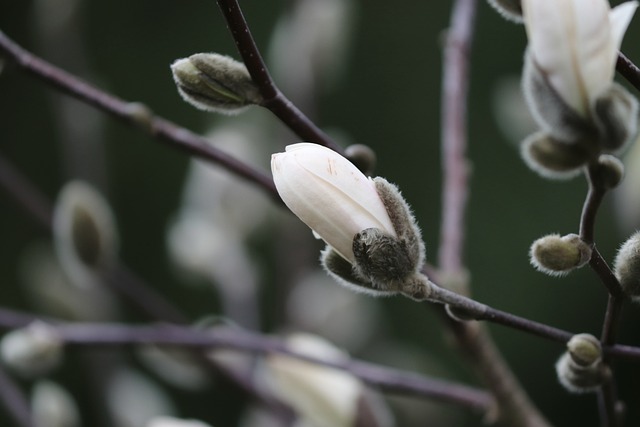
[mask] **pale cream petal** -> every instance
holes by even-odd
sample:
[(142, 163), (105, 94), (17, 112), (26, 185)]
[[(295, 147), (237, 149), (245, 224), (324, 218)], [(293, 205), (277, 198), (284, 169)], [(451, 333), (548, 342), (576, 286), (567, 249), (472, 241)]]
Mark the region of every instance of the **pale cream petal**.
[[(523, 14), (530, 47), (534, 60), (538, 66), (547, 76), (552, 86), (566, 102), (578, 112), (583, 115), (587, 114), (584, 96), (581, 86), (574, 49), (576, 37), (576, 14), (571, 0), (523, 0)], [(592, 2), (589, 0), (583, 0), (586, 4)]]

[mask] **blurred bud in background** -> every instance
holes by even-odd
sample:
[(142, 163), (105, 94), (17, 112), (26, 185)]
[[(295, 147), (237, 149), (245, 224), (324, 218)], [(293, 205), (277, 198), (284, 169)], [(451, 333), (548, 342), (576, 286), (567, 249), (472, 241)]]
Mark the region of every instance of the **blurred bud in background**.
[[(249, 239), (264, 226), (273, 209), (271, 201), (264, 194), (226, 171), (199, 161), (192, 161), (184, 186), (181, 204), (168, 229), (167, 242), (169, 255), (186, 282), (211, 284), (218, 293), (223, 303), (222, 312), (235, 321), (247, 327), (256, 328), (259, 317), (259, 308), (256, 301), (259, 272), (250, 256), (247, 244)], [(208, 134), (208, 138), (214, 146), (249, 163), (260, 165), (268, 159), (268, 148), (255, 143), (265, 139), (261, 129), (260, 117), (246, 114), (240, 122), (230, 118)]]
[(63, 354), (63, 342), (54, 327), (40, 321), (37, 321), (25, 327), (6, 333), (0, 342), (0, 355), (4, 364), (14, 372), (26, 378), (33, 378), (47, 374), (61, 363)]
[(197, 420), (193, 420), (181, 419), (170, 417), (156, 417), (151, 420), (145, 427), (210, 427), (210, 425), (203, 422)]
[(67, 320), (88, 321), (96, 322), (113, 320), (119, 318), (120, 312), (116, 299), (106, 287), (99, 286), (79, 287), (74, 285), (61, 266), (50, 242), (35, 242), (26, 248), (21, 257), (19, 268), (21, 278), (26, 290), (26, 295), (39, 313)]
[(31, 399), (31, 404), (34, 427), (80, 427), (80, 416), (77, 405), (74, 398), (70, 395), (68, 391), (55, 382), (42, 380), (36, 383), (33, 389)]
[(304, 111), (313, 116), (313, 101), (318, 93), (334, 84), (341, 73), (345, 70), (351, 32), (356, 28), (354, 22), (356, 5), (354, 0), (298, 0), (289, 12), (282, 15), (273, 34), (268, 57), (271, 70), (280, 88)]
[(152, 418), (162, 415), (175, 415), (175, 410), (172, 401), (163, 389), (154, 381), (140, 372), (131, 368), (121, 367), (113, 372), (107, 385), (107, 406), (114, 422), (114, 427), (145, 427)]
[(73, 181), (68, 183), (61, 189), (55, 204), (53, 216), (53, 232), (56, 251), (61, 263), (67, 274), (76, 285), (82, 287), (97, 285), (101, 275), (114, 266), (117, 261), (119, 240), (114, 216), (108, 203), (100, 193), (87, 183), (80, 181)]
[[(354, 427), (360, 425), (366, 425), (372, 427), (389, 427), (395, 425), (385, 409), (385, 402), (379, 401), (372, 407), (364, 385), (359, 379), (346, 372), (317, 365), (282, 355), (270, 355), (265, 358), (258, 375), (263, 386), (281, 400), (294, 408), (302, 420), (308, 420), (308, 424), (302, 424), (317, 427)], [(329, 361), (348, 361), (348, 355), (320, 337), (308, 334), (293, 334), (286, 340), (287, 346), (297, 352)]]
[(197, 360), (192, 351), (184, 350), (176, 348), (168, 348), (149, 345), (137, 348), (137, 353), (138, 359), (151, 371), (159, 378), (168, 384), (181, 389), (189, 391), (201, 391), (211, 384), (211, 378), (208, 370), (203, 367), (201, 362)]

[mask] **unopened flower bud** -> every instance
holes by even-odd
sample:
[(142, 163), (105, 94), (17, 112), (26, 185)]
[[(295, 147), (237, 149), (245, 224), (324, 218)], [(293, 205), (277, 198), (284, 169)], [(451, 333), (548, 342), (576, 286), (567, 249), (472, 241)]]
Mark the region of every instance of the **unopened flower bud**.
[(285, 204), (322, 239), (329, 245), (322, 255), (322, 263), (329, 273), (341, 283), (355, 290), (378, 295), (401, 293), (416, 299), (425, 299), (428, 292), (427, 279), (418, 272), (424, 261), (424, 248), (419, 231), (408, 205), (394, 185), (379, 177), (372, 179), (368, 178), (346, 159), (329, 149), (315, 144), (304, 143), (287, 146), (285, 153), (274, 154), (272, 158), (272, 171), (276, 187)]
[[(312, 425), (341, 427), (354, 426), (358, 410), (358, 405), (364, 389), (364, 384), (357, 378), (348, 372), (314, 364), (287, 356), (274, 354), (266, 357), (259, 373), (262, 385), (271, 393), (290, 406)], [(299, 353), (308, 355), (331, 362), (348, 361), (349, 356), (324, 339), (310, 334), (294, 334), (287, 339), (287, 347)]]
[(74, 399), (69, 392), (54, 382), (42, 380), (38, 382), (34, 388), (31, 403), (34, 425), (37, 427), (76, 427), (80, 425), (80, 417), (78, 408)]
[(345, 148), (345, 157), (355, 165), (360, 171), (369, 176), (373, 174), (377, 161), (375, 152), (368, 146), (363, 144), (353, 144)]
[(198, 53), (187, 58), (176, 60), (171, 66), (173, 76), (179, 92), (185, 101), (202, 110), (230, 114), (241, 112), (246, 107), (253, 104), (260, 104), (263, 100), (245, 65), (227, 56), (215, 53)]
[(152, 418), (146, 425), (146, 427), (210, 427), (209, 425), (203, 422), (196, 420), (192, 420), (180, 419), (172, 417), (164, 416)]
[(614, 262), (614, 273), (620, 283), (624, 293), (635, 302), (640, 302), (640, 232), (636, 232), (621, 246)]
[(562, 100), (579, 115), (588, 120), (591, 115), (596, 98), (606, 91), (612, 85), (617, 54), (625, 32), (638, 4), (634, 1), (626, 2), (612, 9), (606, 0), (522, 0), (523, 16), (529, 42), (529, 48), (532, 61), (539, 70), (543, 70), (544, 77)]
[(583, 333), (575, 335), (568, 341), (567, 346), (568, 351), (573, 361), (579, 365), (584, 367), (591, 366), (600, 361), (602, 357), (602, 350), (600, 342), (597, 338), (590, 334)]
[(81, 181), (73, 181), (66, 184), (59, 193), (56, 203), (53, 218), (53, 231), (56, 250), (61, 263), (69, 276), (77, 286), (85, 286), (95, 279), (96, 273), (104, 271), (111, 267), (117, 259), (118, 241), (115, 222), (112, 212), (108, 203), (93, 187)]
[(613, 189), (621, 182), (624, 175), (624, 165), (619, 159), (611, 155), (603, 154), (598, 158), (598, 162), (595, 166), (592, 178), (594, 185), (607, 189)]
[(591, 157), (592, 153), (587, 144), (575, 143), (570, 144), (557, 141), (550, 136), (541, 132), (537, 132), (524, 140), (521, 146), (521, 154), (526, 164), (534, 171), (544, 177), (552, 179), (567, 179), (576, 176)]
[(597, 390), (606, 378), (608, 374), (608, 369), (602, 363), (602, 350), (599, 341), (591, 335), (587, 334), (579, 334), (572, 337), (567, 344), (568, 351), (563, 354), (556, 364), (556, 371), (560, 382), (568, 391), (576, 393), (583, 393)]
[(570, 234), (565, 236), (561, 236), (557, 234), (552, 234), (543, 237), (535, 241), (532, 245), (530, 251), (530, 260), (532, 265), (541, 272), (554, 276), (562, 276), (574, 269), (582, 266), (589, 262), (592, 252), (591, 247), (583, 241), (575, 234)]
[(501, 15), (507, 19), (517, 23), (521, 23), (523, 19), (522, 16), (522, 7), (521, 0), (488, 0), (490, 5), (494, 7)]
[(0, 356), (5, 364), (15, 372), (27, 378), (39, 376), (48, 372), (59, 364), (62, 358), (63, 342), (53, 327), (42, 322), (35, 322), (26, 327), (10, 332), (3, 337), (0, 343)]

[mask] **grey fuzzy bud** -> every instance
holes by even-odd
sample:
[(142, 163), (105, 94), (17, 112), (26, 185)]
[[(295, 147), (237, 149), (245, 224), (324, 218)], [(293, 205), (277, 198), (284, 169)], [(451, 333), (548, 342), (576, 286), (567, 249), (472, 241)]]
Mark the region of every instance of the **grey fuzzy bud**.
[(338, 282), (358, 291), (374, 295), (391, 295), (399, 293), (417, 300), (424, 300), (430, 295), (431, 284), (426, 277), (421, 274), (420, 270), (424, 262), (425, 252), (419, 229), (408, 205), (396, 187), (380, 176), (374, 179), (377, 191), (387, 211), (397, 237), (387, 234), (378, 228), (368, 228), (357, 233), (353, 239), (353, 251), (355, 259), (353, 264), (347, 261), (329, 246), (322, 252), (321, 261), (323, 266)]
[(619, 85), (614, 83), (611, 87), (596, 99), (593, 110), (594, 120), (599, 131), (601, 143), (605, 150), (610, 151), (617, 151), (623, 147), (636, 136), (637, 132), (638, 110), (638, 101), (626, 89)]
[(521, 147), (521, 155), (527, 166), (543, 177), (551, 179), (568, 179), (577, 176), (581, 170), (594, 155), (592, 144), (579, 142), (570, 144), (559, 142), (549, 135), (542, 132), (538, 132), (531, 135), (522, 142)]
[(560, 382), (568, 391), (576, 393), (583, 393), (595, 391), (600, 387), (609, 374), (609, 370), (602, 362), (602, 350), (599, 341), (591, 335), (587, 334), (579, 334), (573, 336), (567, 344), (567, 351), (560, 358), (556, 364), (556, 371)]
[(621, 246), (614, 262), (614, 273), (621, 285), (624, 293), (628, 296), (635, 302), (640, 302), (640, 232), (636, 232)]
[(523, 14), (521, 0), (488, 0), (489, 4), (493, 7), (505, 18), (511, 21), (518, 23), (523, 23)]
[(619, 159), (611, 155), (603, 154), (598, 159), (597, 164), (594, 165), (591, 179), (592, 179), (594, 185), (607, 189), (612, 189), (618, 186), (624, 175), (624, 165)]
[(529, 50), (525, 54), (525, 64), (522, 76), (522, 86), (526, 101), (536, 121), (546, 133), (551, 135), (557, 142), (572, 143), (597, 133), (594, 126), (572, 109), (557, 92), (548, 80), (544, 71), (539, 68)]
[(263, 100), (245, 65), (227, 56), (214, 53), (199, 53), (186, 58), (177, 60), (170, 66), (179, 92), (185, 101), (202, 110), (231, 114), (240, 112), (250, 105), (255, 104), (260, 104)]
[(537, 270), (553, 276), (561, 276), (588, 263), (591, 257), (592, 251), (591, 247), (580, 239), (579, 235), (571, 234), (562, 237), (557, 234), (552, 234), (543, 237), (535, 241), (532, 245), (530, 251), (530, 259), (531, 263)]

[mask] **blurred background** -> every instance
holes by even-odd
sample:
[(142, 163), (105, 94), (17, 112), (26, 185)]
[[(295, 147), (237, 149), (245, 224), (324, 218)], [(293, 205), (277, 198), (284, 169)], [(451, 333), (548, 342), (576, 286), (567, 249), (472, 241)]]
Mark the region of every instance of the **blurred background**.
[[(317, 258), (321, 247), (302, 224), (251, 186), (216, 166), (192, 162), (188, 156), (59, 93), (5, 62), (0, 67), (0, 154), (52, 202), (68, 180), (86, 180), (105, 196), (116, 219), (120, 261), (196, 322), (208, 317), (226, 325), (272, 334), (301, 331), (318, 334), (361, 359), (477, 385), (475, 376), (450, 346), (437, 317), (421, 305), (403, 298), (376, 299), (349, 294), (318, 272)], [(452, 2), (403, 2), (392, 5), (383, 0), (275, 0), (267, 2), (241, 1), (247, 19), (282, 91), (342, 144), (367, 143), (379, 155), (376, 173), (397, 184), (413, 208), (423, 232), (429, 261), (436, 262), (441, 208), (440, 125), (442, 47)], [(478, 1), (477, 29), (472, 51), (468, 130), (471, 173), (465, 252), (475, 298), (492, 306), (571, 331), (599, 335), (607, 299), (604, 287), (587, 268), (563, 278), (551, 278), (533, 270), (528, 261), (529, 244), (546, 233), (576, 233), (587, 184), (582, 177), (567, 181), (547, 181), (528, 170), (519, 157), (518, 142), (535, 128), (520, 98), (519, 78), (526, 41), (523, 27), (503, 20), (485, 1)], [(125, 100), (143, 103), (156, 113), (209, 138), (221, 148), (268, 172), (270, 154), (297, 140), (272, 114), (257, 108), (233, 119), (202, 112), (180, 100), (168, 66), (175, 60), (199, 52), (216, 52), (239, 57), (215, 1), (99, 0), (0, 0), (0, 29), (25, 48)], [(118, 413), (124, 404), (107, 403), (109, 392), (100, 398), (100, 385), (129, 388), (112, 378), (134, 378), (162, 395), (157, 410), (202, 420), (214, 426), (255, 426), (247, 415), (252, 400), (230, 382), (215, 375), (203, 382), (166, 380), (138, 350), (70, 349), (62, 366), (46, 376), (63, 385), (79, 403), (84, 426), (145, 426)], [(80, 294), (54, 256), (51, 235), (5, 193), (0, 193), (0, 305), (75, 319), (142, 322), (150, 319), (97, 284), (99, 296)], [(489, 326), (499, 346), (536, 404), (554, 425), (598, 425), (594, 395), (571, 396), (558, 385), (553, 365), (563, 350), (560, 345), (501, 327)], [(607, 197), (598, 219), (595, 239), (602, 255), (611, 262), (618, 247), (640, 224), (640, 203), (633, 191), (636, 177), (628, 171), (628, 186)], [(479, 414), (416, 398), (389, 396), (388, 402), (399, 426), (482, 426)], [(629, 410), (628, 426), (640, 420), (640, 366), (621, 362), (617, 366), (621, 395)], [(638, 308), (630, 306), (624, 313), (621, 343), (640, 345)], [(640, 36), (638, 17), (634, 18), (622, 49), (631, 60), (640, 61), (640, 50), (633, 41)], [(26, 393), (34, 388), (34, 378), (20, 379)], [(637, 162), (631, 149), (626, 157), (630, 171)], [(89, 307), (88, 313), (78, 313), (77, 306)], [(10, 423), (0, 410), (1, 425)]]

